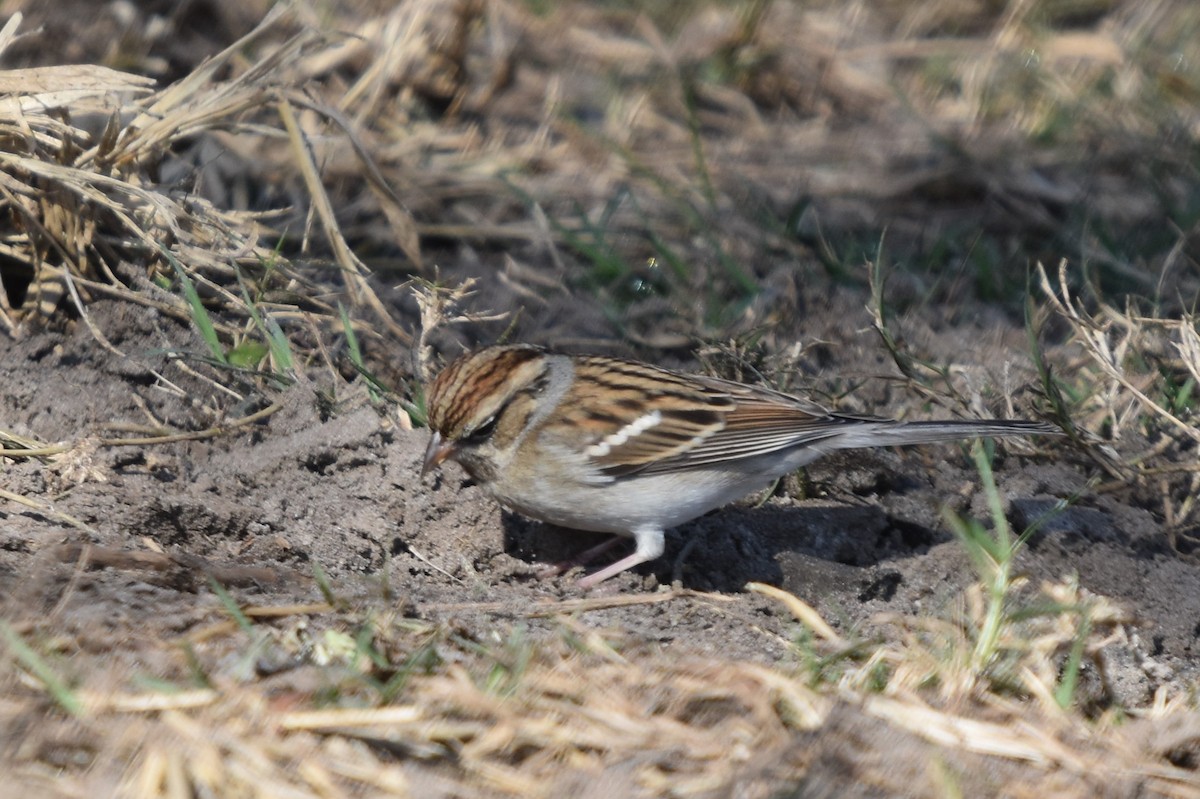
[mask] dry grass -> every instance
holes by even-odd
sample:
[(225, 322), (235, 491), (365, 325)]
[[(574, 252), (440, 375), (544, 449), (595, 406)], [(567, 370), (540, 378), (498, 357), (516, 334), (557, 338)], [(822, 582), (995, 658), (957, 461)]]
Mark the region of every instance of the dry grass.
[[(1131, 298), (1121, 310), (1100, 298), (1091, 311), (1072, 292), (1065, 262), (1060, 266), (1055, 284), (1039, 264), (1038, 281), (1049, 308), (1069, 324), (1075, 359), (1066, 388), (1080, 398), (1071, 412), (1070, 431), (1113, 479), (1097, 488), (1101, 491), (1137, 492), (1162, 514), (1176, 551), (1189, 557), (1200, 540), (1195, 533), (1200, 527), (1200, 469), (1188, 454), (1200, 441), (1200, 427), (1195, 422), (1193, 389), (1200, 383), (1200, 340), (1195, 317), (1189, 313), (1174, 318), (1141, 312)], [(1084, 431), (1103, 431), (1102, 439)], [(1120, 446), (1125, 454), (1117, 456), (1116, 446)]]
[[(560, 615), (558, 639), (527, 641), (519, 631), (502, 641), (472, 643), (447, 628), (384, 617), (370, 622), (374, 652), (425, 653), (427, 666), (379, 665), (342, 634), (329, 633), (304, 656), (309, 665), (269, 679), (209, 675), (207, 687), (136, 693), (89, 689), (75, 693), (82, 708), (74, 718), (44, 709), (41, 684), (27, 678), (9, 688), (1, 713), (6, 724), (27, 724), (34, 719), (9, 778), (40, 795), (97, 795), (97, 791), (129, 796), (348, 796), (366, 792), (390, 796), (448, 795), (529, 796), (579, 795), (603, 771), (605, 789), (596, 795), (711, 797), (738, 785), (739, 795), (764, 797), (804, 776), (808, 761), (793, 750), (806, 735), (829, 728), (827, 745), (891, 792), (908, 790), (895, 776), (870, 771), (874, 748), (902, 732), (939, 748), (948, 757), (979, 755), (1025, 765), (1021, 781), (1053, 789), (1054, 795), (1090, 796), (1091, 785), (1138, 782), (1159, 795), (1195, 796), (1198, 789), (1191, 772), (1164, 764), (1155, 737), (1131, 737), (1109, 721), (1086, 726), (1049, 700), (1038, 711), (986, 691), (973, 701), (931, 704), (913, 670), (934, 654), (926, 647), (880, 647), (833, 685), (807, 684), (801, 674), (749, 663), (668, 658), (631, 650), (584, 627), (572, 616)], [(272, 646), (290, 649), (299, 645), (297, 617), (319, 618), (331, 609), (246, 608), (247, 615), (276, 621), (241, 632), (221, 623), (188, 636), (207, 651), (245, 650), (252, 635), (267, 634)], [(1030, 665), (1071, 641), (1076, 631), (1051, 622), (1040, 636), (1028, 638)], [(864, 740), (845, 739), (830, 719), (846, 712), (869, 718), (875, 732)], [(381, 702), (371, 687), (408, 668), (402, 700)], [(883, 662), (896, 671), (885, 691), (860, 685)], [(1178, 701), (1147, 710), (1147, 719), (1166, 719), (1182, 710)], [(56, 757), (91, 764), (86, 770), (48, 771)], [(313, 685), (322, 687), (328, 706), (314, 709)], [(706, 601), (681, 595), (642, 601)], [(1035, 686), (1048, 675), (1026, 670), (1026, 678)], [(355, 623), (343, 615), (331, 630)], [(416, 772), (401, 764), (423, 763)]]
[[(76, 310), (86, 319), (86, 302), (94, 296), (116, 296), (186, 320), (192, 317), (187, 304), (175, 293), (154, 290), (154, 283), (172, 284), (171, 263), (181, 264), (209, 301), (232, 316), (248, 320), (247, 300), (236, 291), (238, 275), (247, 279), (255, 296), (304, 295), (302, 302), (274, 302), (267, 314), (286, 320), (307, 312), (335, 317), (335, 309), (319, 300), (315, 283), (274, 250), (268, 216), (222, 206), (154, 179), (167, 157), (191, 142), (235, 136), (288, 142), (294, 173), (300, 175), (349, 299), (376, 311), (376, 320), (396, 335), (404, 336), (366, 281), (366, 269), (346, 244), (316, 171), (308, 138), (299, 126), (295, 105), (336, 124), (340, 115), (298, 94), (301, 62), (325, 41), (310, 29), (285, 39), (227, 81), (217, 76), (268, 34), (276, 35), (286, 8), (281, 6), (255, 29), (182, 80), (152, 94), (144, 78), (111, 70), (70, 66), (8, 71), (5, 76), (14, 95), (3, 121), (4, 204), (19, 226), (4, 250), (11, 262), (0, 299), (0, 321), (14, 334), (23, 315), (54, 312), (58, 297), (68, 293)], [(380, 192), (400, 247), (416, 262), (421, 258), (411, 220), (379, 179)], [(237, 190), (220, 174), (196, 176), (205, 193), (225, 198)], [(234, 321), (218, 322), (217, 328), (229, 341), (242, 332)], [(6, 27), (4, 44), (11, 41), (22, 18), (17, 14)], [(8, 294), (17, 286), (24, 295), (26, 283), (32, 296), (17, 304)], [(378, 174), (361, 148), (367, 177)], [(273, 114), (279, 118), (276, 129), (263, 128)], [(87, 125), (103, 125), (98, 134)]]
[[(369, 278), (366, 250), (378, 272), (434, 280), (427, 243), (537, 245), (557, 270), (550, 282), (575, 281), (629, 313), (631, 338), (654, 347), (761, 323), (754, 265), (820, 261), (836, 277), (859, 265), (855, 238), (889, 220), (889, 242), (917, 261), (970, 225), (1028, 257), (1069, 244), (1098, 276), (1083, 303), (1067, 268), (1053, 281), (1039, 269), (1040, 302), (1069, 329), (1054, 380), (1075, 391), (1060, 417), (1119, 489), (1153, 496), (1183, 552), (1194, 550), (1200, 489), (1193, 391), (1200, 378), (1200, 339), (1189, 307), (1197, 287), (1195, 162), (1164, 142), (1197, 137), (1199, 13), (1187, 3), (733, 3), (657, 15), (579, 4), (539, 16), (528, 4), (422, 1), (382, 10), (281, 5), (248, 34), (168, 87), (111, 67), (46, 66), (0, 72), (0, 208), (9, 221), (1, 244), (0, 325), (9, 337), (68, 306), (89, 325), (88, 303), (108, 296), (193, 322), (179, 274), (193, 280), (223, 347), (232, 350), (267, 317), (310, 355), (340, 333), (336, 298), (352, 308), (355, 331), (416, 350), (411, 376), (428, 363), (425, 333), (455, 316), (464, 293), (425, 282), (420, 318), (398, 321)], [(519, 624), (486, 641), (470, 641), (434, 623), (363, 617), (347, 608), (297, 611), (333, 631), (315, 647), (290, 616), (241, 627), (223, 620), (194, 640), (161, 642), (182, 663), (201, 646), (208, 662), (251, 651), (260, 637), (305, 665), (291, 675), (197, 674), (197, 685), (133, 693), (100, 677), (70, 691), (82, 708), (72, 716), (32, 660), (4, 659), (0, 724), (27, 730), (5, 773), (11, 785), (42, 796), (770, 796), (804, 779), (813, 763), (802, 752), (844, 712), (871, 719), (877, 738), (839, 741), (882, 791), (912, 789), (856, 757), (904, 732), (945, 752), (1021, 763), (1027, 794), (1088, 796), (1108, 784), (1169, 796), (1200, 796), (1183, 752), (1196, 736), (1170, 731), (1195, 721), (1190, 699), (1162, 694), (1124, 729), (1113, 711), (1091, 720), (1056, 698), (1064, 661), (1075, 652), (1102, 672), (1101, 648), (1129, 621), (1117, 608), (1065, 581), (1039, 593), (1066, 610), (1006, 628), (1004, 674), (969, 663), (983, 599), (969, 592), (959, 618), (880, 618), (881, 642), (848, 643), (793, 597), (781, 596), (801, 624), (794, 661), (771, 668), (721, 659), (678, 661), (581, 628), (578, 605), (532, 609), (559, 618), (558, 639), (523, 640)], [(964, 283), (1003, 284), (1009, 252), (970, 275), (977, 251), (965, 246), (949, 297)], [(260, 419), (262, 411), (206, 429), (88, 442), (94, 448), (211, 435)], [(51, 447), (0, 430), (0, 456), (50, 459), (81, 448)], [(674, 328), (639, 321), (637, 284), (669, 298)], [(1104, 285), (1153, 295), (1152, 311), (1108, 298)], [(53, 651), (53, 628), (12, 631), (38, 651)], [(956, 795), (968, 777), (933, 776), (928, 794)], [(1161, 233), (1133, 252), (1112, 244), (1128, 231)], [(546, 277), (517, 266), (512, 281), (535, 295)], [(13, 44), (21, 23), (15, 15), (0, 34), (0, 54)], [(265, 211), (244, 199), (266, 186), (276, 198)], [(671, 594), (638, 601), (701, 601)], [(369, 647), (345, 632), (368, 629)]]

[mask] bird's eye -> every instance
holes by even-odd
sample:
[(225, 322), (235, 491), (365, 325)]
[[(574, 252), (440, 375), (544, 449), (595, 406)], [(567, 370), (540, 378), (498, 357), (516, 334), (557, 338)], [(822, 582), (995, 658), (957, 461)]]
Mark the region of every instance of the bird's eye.
[(489, 418), (481, 425), (463, 437), (464, 443), (481, 443), (489, 438), (494, 431), (497, 423), (498, 413)]

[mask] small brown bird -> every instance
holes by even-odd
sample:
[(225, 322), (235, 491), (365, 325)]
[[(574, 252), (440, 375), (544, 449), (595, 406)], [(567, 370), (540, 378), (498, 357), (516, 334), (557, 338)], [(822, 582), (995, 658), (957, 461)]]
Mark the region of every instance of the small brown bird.
[(681, 374), (634, 361), (594, 356), (567, 356), (529, 345), (493, 346), (457, 358), (433, 381), (427, 393), (429, 425), (433, 433), (425, 455), (423, 474), (452, 458), (502, 504), (532, 518), (564, 527), (635, 538), (636, 552), (580, 580), (585, 589), (663, 553), (664, 531), (739, 498), (833, 450), (936, 442), (979, 436), (1057, 434), (1054, 426), (1026, 421), (986, 420), (908, 422), (837, 414), (802, 399), (772, 390), (704, 376)]

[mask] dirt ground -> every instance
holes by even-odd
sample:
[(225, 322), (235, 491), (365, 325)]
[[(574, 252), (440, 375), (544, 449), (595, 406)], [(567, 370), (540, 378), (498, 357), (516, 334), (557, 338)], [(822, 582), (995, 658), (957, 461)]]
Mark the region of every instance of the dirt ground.
[[(320, 243), (303, 183), (276, 130), (252, 115), (164, 144), (148, 174), (190, 200), (284, 220), (255, 240), (279, 238), (311, 296), (261, 299), (304, 355), (292, 384), (217, 367), (179, 295), (178, 273), (116, 258), (116, 277), (130, 292), (87, 291), (86, 319), (70, 301), (0, 334), (0, 432), (52, 446), (39, 455), (0, 436), (0, 752), (1, 768), (26, 795), (548, 797), (1200, 796), (1200, 715), (1195, 712), (1200, 581), (1185, 483), (1195, 443), (1131, 419), (1145, 408), (1132, 402), (1093, 414), (1088, 447), (1065, 436), (996, 442), (994, 477), (1013, 530), (1039, 527), (1017, 556), (1012, 603), (1035, 607), (1005, 646), (1053, 649), (1046, 674), (1018, 672), (956, 692), (947, 676), (969, 671), (945, 641), (979, 628), (979, 577), (945, 514), (987, 520), (990, 509), (967, 444), (841, 452), (764, 492), (668, 532), (666, 555), (583, 593), (576, 571), (546, 580), (536, 574), (601, 539), (529, 521), (496, 505), (454, 465), (422, 479), (419, 469), (428, 434), (394, 403), (375, 401), (348, 361), (335, 304), (374, 290), (382, 308), (352, 307), (369, 367), (404, 399), (420, 356), (400, 341), (423, 330), (412, 276), (450, 286), (478, 280), (462, 310), (480, 321), (437, 326), (426, 355), (435, 369), (468, 348), (506, 338), (577, 352), (617, 354), (749, 380), (770, 378), (839, 411), (919, 419), (961, 414), (1022, 419), (1048, 415), (1008, 268), (1063, 258), (1071, 214), (1145, 213), (1188, 181), (1188, 172), (1120, 183), (1128, 152), (1117, 147), (1082, 165), (987, 130), (967, 132), (960, 105), (931, 103), (951, 121), (937, 129), (897, 97), (882, 55), (901, 64), (928, 43), (1008, 24), (956, 6), (890, 51), (885, 31), (902, 4), (880, 3), (868, 25), (837, 5), (757, 4), (776, 15), (745, 43), (735, 13), (697, 7), (666, 48), (649, 17), (582, 2), (557, 16), (520, 3), (333, 4), (346, 34), (302, 37), (264, 98), (300, 85), (311, 97), (356, 98), (344, 114), (403, 203), (365, 197), (363, 168), (336, 125), (305, 128), (349, 245), (374, 267), (356, 294)], [(64, 43), (57, 54), (33, 37), (15, 42), (7, 57), (22, 64), (129, 62), (167, 84), (247, 32), (268, 9), (260, 3), (108, 6), (89, 36), (65, 4), (15, 3)], [(903, 377), (873, 323), (865, 257), (830, 254), (836, 237), (899, 253), (883, 294), (904, 351), (944, 367), (959, 403)], [(1069, 710), (1038, 689), (1063, 677), (1074, 632), (1021, 640), (1044, 617), (1070, 624), (1075, 600), (1116, 609), (1079, 638), (1082, 672)], [(1195, 266), (1194, 230), (1173, 243), (1159, 273), (1116, 273), (1181, 314)], [(1097, 375), (1061, 316), (1032, 288), (1046, 360), (1065, 383)], [(236, 242), (194, 267), (225, 330), (257, 328), (219, 301), (246, 287), (219, 268), (251, 251)], [(304, 5), (286, 23), (223, 63), (215, 83), (321, 18)], [(781, 83), (747, 85), (703, 70), (736, 66), (735, 50)], [(823, 638), (783, 600), (751, 585), (776, 586), (806, 602), (833, 630)], [(1065, 60), (1096, 40), (1075, 34), (1104, 14), (1062, 22)], [(1145, 361), (1185, 383), (1173, 341)], [(104, 230), (80, 252), (118, 252), (129, 232)], [(1115, 479), (1100, 458), (1148, 467), (1137, 483)], [(366, 45), (405, 30), (404, 59)], [(1000, 241), (992, 273), (970, 259)], [(795, 229), (755, 219), (760, 200)], [(20, 281), (4, 250), (5, 291)], [(179, 252), (203, 250), (200, 237), (177, 241)], [(412, 213), (409, 247), (395, 229)], [(738, 271), (754, 288), (735, 299)], [(688, 262), (672, 279), (668, 253)], [(602, 266), (634, 264), (609, 280)], [(61, 217), (102, 207), (82, 201)], [(846, 46), (821, 50), (841, 30)]]
[[(72, 645), (68, 661), (83, 687), (97, 689), (138, 679), (181, 680), (187, 660), (160, 643), (212, 623), (223, 611), (206, 583), (210, 574), (245, 604), (268, 606), (321, 602), (312, 569), (318, 564), (338, 592), (353, 601), (476, 632), (520, 622), (536, 637), (554, 635), (554, 622), (530, 617), (531, 606), (582, 597), (572, 574), (546, 581), (533, 576), (539, 564), (568, 557), (594, 539), (528, 521), (501, 509), (454, 468), (422, 481), (419, 468), (427, 433), (400, 429), (395, 418), (359, 399), (331, 414), (322, 411), (316, 374), (274, 397), (281, 407), (262, 421), (211, 439), (148, 446), (86, 447), (52, 470), (33, 460), (5, 467), (5, 488), (79, 521), (76, 528), (43, 511), (6, 506), (0, 551), (3, 616), (18, 626), (47, 621)], [(942, 615), (975, 578), (965, 553), (938, 518), (941, 506), (985, 516), (977, 474), (963, 448), (947, 446), (844, 453), (809, 468), (809, 500), (780, 495), (712, 513), (671, 533), (665, 558), (606, 583), (590, 597), (650, 596), (675, 582), (671, 601), (600, 608), (577, 616), (584, 628), (618, 635), (629, 647), (686, 662), (713, 659), (779, 664), (794, 659), (795, 620), (774, 600), (743, 590), (749, 580), (778, 585), (810, 603), (845, 636), (879, 637), (878, 614)], [(1173, 550), (1152, 514), (1117, 493), (1085, 496), (1044, 526), (1017, 560), (1032, 585), (1076, 573), (1081, 587), (1113, 599), (1136, 617), (1100, 654), (1106, 674), (1085, 673), (1081, 699), (1099, 706), (1145, 707), (1158, 689), (1182, 690), (1196, 679), (1195, 641), (1200, 624), (1200, 571)], [(80, 322), (32, 332), (0, 354), (0, 392), (6, 427), (50, 440), (113, 437), (122, 426), (158, 422), (183, 429), (211, 425), (210, 409), (226, 402), (212, 387), (167, 360), (163, 350), (200, 351), (190, 328), (128, 304), (101, 302), (91, 307), (92, 320), (128, 358), (119, 358), (101, 346)], [(995, 472), (1011, 520), (1018, 530), (1085, 486), (1089, 468), (1059, 441), (1030, 448), (1001, 445)], [(796, 337), (828, 341), (831, 373), (868, 375), (880, 368), (878, 349), (864, 317), (861, 295), (849, 290), (829, 297), (829, 310), (808, 315)], [(850, 730), (819, 739), (843, 765), (808, 772), (827, 787), (794, 795), (853, 795), (875, 766), (860, 759), (900, 731), (846, 717)], [(957, 352), (966, 367), (1005, 362), (1020, 374), (1022, 331), (997, 319), (987, 320), (986, 349), (960, 350), (964, 326), (922, 327), (919, 337), (932, 351)], [(51, 746), (10, 737), (0, 747), (28, 753)], [(898, 784), (885, 766), (878, 793), (887, 796)], [(887, 381), (877, 379), (874, 392), (888, 411)], [(261, 409), (257, 407), (225, 407), (230, 418)], [(201, 645), (197, 654), (208, 663), (223, 661)], [(482, 292), (494, 300), (503, 289), (495, 285)]]

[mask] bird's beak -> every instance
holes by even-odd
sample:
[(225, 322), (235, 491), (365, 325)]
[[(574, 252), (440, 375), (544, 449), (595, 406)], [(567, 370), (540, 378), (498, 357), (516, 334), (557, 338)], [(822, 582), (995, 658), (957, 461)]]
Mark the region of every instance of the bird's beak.
[(443, 462), (454, 455), (457, 450), (454, 442), (443, 442), (440, 433), (434, 431), (427, 447), (421, 472), (422, 476), (436, 468)]

